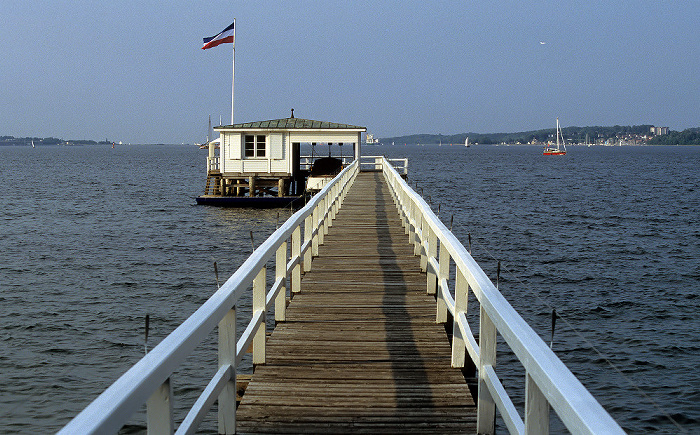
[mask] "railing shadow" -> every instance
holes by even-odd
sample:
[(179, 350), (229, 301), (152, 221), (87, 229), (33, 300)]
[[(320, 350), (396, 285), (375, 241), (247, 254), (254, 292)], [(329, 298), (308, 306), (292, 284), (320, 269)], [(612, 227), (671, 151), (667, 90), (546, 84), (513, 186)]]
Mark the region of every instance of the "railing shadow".
[[(382, 225), (395, 211), (391, 197), (384, 192), (385, 184), (380, 179), (382, 173), (375, 173), (374, 177), (376, 182), (375, 187), (377, 226), (377, 250), (379, 254), (380, 265), (384, 282), (391, 284), (385, 286), (382, 309), (385, 321), (386, 343), (390, 357), (394, 382), (397, 408), (421, 408), (423, 419), (427, 414), (427, 410), (432, 409), (434, 405), (434, 399), (430, 388), (420, 388), (421, 401), (416, 398), (416, 386), (429, 386), (429, 379), (426, 362), (421, 355), (411, 323), (411, 315), (406, 306), (406, 296), (409, 291), (405, 275), (397, 261), (397, 256), (390, 242), (392, 238), (388, 225)], [(397, 417), (403, 417), (401, 412), (397, 410)], [(399, 242), (406, 243), (406, 239)]]

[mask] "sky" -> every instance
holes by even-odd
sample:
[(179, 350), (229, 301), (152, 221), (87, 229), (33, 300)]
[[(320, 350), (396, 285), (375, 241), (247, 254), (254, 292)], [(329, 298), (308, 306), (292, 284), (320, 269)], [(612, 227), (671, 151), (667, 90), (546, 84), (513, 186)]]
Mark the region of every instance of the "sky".
[(513, 132), (553, 128), (558, 116), (563, 126), (654, 124), (680, 130), (700, 125), (700, 1), (617, 0), (613, 1), (380, 1), (168, 1), (0, 0), (0, 135), (120, 141), (127, 143), (188, 143), (205, 141), (209, 115), (214, 125), (231, 123), (232, 44), (201, 50), (202, 38), (215, 35), (236, 20), (235, 91), (235, 122), (248, 122), (289, 117), (291, 107), (296, 117), (364, 126), (378, 138), (404, 135)]

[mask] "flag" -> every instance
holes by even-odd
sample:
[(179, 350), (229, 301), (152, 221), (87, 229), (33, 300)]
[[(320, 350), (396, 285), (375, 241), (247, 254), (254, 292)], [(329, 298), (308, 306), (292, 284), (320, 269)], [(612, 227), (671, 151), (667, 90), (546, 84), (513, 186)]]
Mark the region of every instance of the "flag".
[(234, 38), (235, 34), (234, 27), (235, 20), (233, 23), (221, 32), (216, 35), (212, 37), (207, 37), (203, 38), (203, 44), (202, 50), (210, 48), (215, 47), (223, 43), (235, 43)]

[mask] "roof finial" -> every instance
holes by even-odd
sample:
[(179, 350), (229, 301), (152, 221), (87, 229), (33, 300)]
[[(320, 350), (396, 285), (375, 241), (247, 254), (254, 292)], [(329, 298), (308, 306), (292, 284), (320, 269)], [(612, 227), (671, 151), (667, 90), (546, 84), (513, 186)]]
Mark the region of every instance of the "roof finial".
[(291, 118), (294, 118), (294, 110), (295, 109), (291, 108)]

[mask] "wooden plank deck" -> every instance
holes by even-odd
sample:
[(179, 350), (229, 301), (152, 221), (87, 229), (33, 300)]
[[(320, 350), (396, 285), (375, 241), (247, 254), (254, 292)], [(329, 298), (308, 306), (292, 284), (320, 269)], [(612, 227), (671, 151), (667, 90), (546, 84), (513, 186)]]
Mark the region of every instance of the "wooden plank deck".
[(381, 173), (360, 173), (312, 264), (312, 270), (303, 276), (301, 293), (295, 295), (288, 307), (287, 321), (278, 324), (267, 341), (267, 364), (257, 366), (237, 411), (237, 430), (241, 433), (476, 433), (476, 408), (461, 371), (450, 367), (450, 347), (443, 326), (435, 323), (435, 299), (426, 294), (425, 274), (420, 272), (419, 258), (414, 256)]

